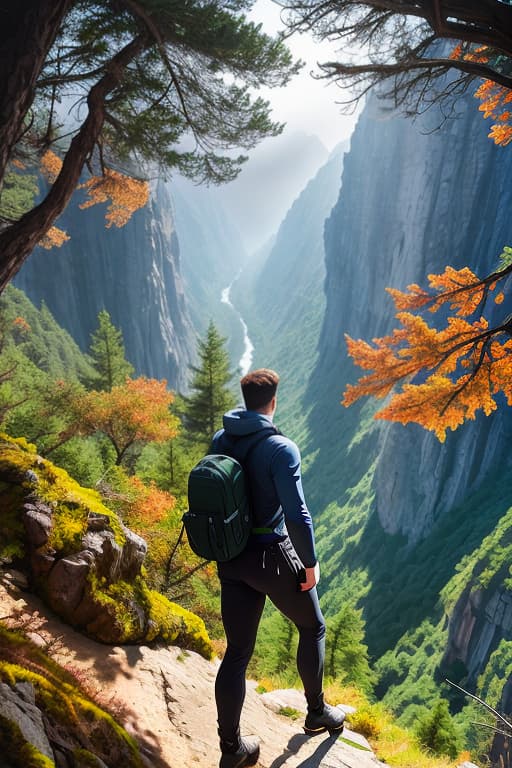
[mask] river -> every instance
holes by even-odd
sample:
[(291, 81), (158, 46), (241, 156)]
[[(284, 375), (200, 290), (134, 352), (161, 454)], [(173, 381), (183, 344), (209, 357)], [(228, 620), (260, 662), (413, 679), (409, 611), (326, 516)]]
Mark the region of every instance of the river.
[(242, 377), (249, 371), (252, 364), (254, 347), (248, 334), (248, 327), (244, 320), (236, 308), (235, 308), (230, 299), (230, 292), (233, 284), (237, 278), (234, 279), (227, 287), (222, 290), (221, 295), (221, 302), (229, 306), (235, 313), (237, 315), (242, 326), (244, 338), (244, 351), (238, 364)]

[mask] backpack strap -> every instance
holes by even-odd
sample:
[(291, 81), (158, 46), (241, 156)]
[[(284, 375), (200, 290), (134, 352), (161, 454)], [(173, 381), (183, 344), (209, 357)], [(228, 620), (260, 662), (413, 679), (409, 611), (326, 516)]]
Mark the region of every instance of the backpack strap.
[[(249, 445), (244, 454), (240, 459), (243, 466), (255, 448), (261, 443), (269, 437), (273, 435), (278, 435), (282, 434), (278, 428), (274, 426), (263, 429), (257, 433), (257, 438)], [(266, 527), (255, 527), (251, 529), (251, 534), (269, 534), (273, 533), (273, 529)], [(235, 444), (241, 440), (243, 436), (235, 437)]]

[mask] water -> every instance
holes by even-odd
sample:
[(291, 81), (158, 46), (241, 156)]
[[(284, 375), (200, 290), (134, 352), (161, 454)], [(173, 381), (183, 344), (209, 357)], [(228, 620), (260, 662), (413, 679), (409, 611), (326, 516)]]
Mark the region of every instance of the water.
[(237, 278), (234, 279), (227, 287), (222, 290), (221, 295), (221, 302), (229, 306), (238, 316), (243, 329), (244, 339), (244, 351), (238, 365), (243, 376), (249, 371), (252, 364), (254, 347), (248, 334), (248, 327), (241, 315), (231, 302), (230, 297), (230, 292), (233, 284)]

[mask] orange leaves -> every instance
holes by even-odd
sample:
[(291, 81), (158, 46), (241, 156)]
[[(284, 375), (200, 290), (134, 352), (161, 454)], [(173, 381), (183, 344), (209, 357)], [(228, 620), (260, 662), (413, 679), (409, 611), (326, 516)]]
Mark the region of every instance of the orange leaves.
[(475, 91), (475, 96), (482, 102), (479, 108), (484, 114), (484, 118), (491, 118), (497, 121), (491, 128), (489, 136), (497, 145), (506, 146), (512, 141), (512, 130), (511, 113), (507, 106), (512, 103), (512, 90), (498, 85), (492, 81), (487, 80)]
[[(468, 267), (458, 271), (448, 266), (441, 275), (429, 275), (430, 291), (425, 291), (415, 284), (409, 286), (406, 292), (388, 289), (399, 310), (406, 308), (413, 311), (399, 311), (396, 316), (400, 325), (391, 335), (373, 340), (372, 344), (347, 337), (348, 352), (358, 366), (369, 372), (354, 385), (348, 385), (342, 402), (346, 407), (366, 395), (384, 398), (397, 388), (388, 403), (376, 414), (376, 418), (406, 423), (413, 422), (433, 431), (442, 442), (445, 438), (447, 429), (455, 429), (467, 419), (473, 419), (480, 408), (488, 415), (497, 408), (495, 396), (502, 391), (512, 405), (512, 343), (507, 325), (490, 328), (486, 318), (466, 319), (484, 306), (487, 295), (511, 271), (507, 268), (480, 281)], [(434, 312), (446, 304), (455, 314), (448, 317), (446, 326), (439, 330), (429, 324), (416, 312), (428, 308)], [(505, 299), (501, 291), (494, 300), (499, 306)], [(420, 384), (413, 381), (420, 373), (422, 377)]]
[(430, 311), (435, 312), (443, 305), (448, 303), (453, 311), (460, 317), (468, 316), (474, 313), (484, 297), (485, 291), (490, 289), (485, 282), (479, 280), (468, 267), (458, 270), (448, 266), (442, 274), (430, 274), (428, 278), (431, 291), (427, 292), (416, 284), (409, 285), (406, 293), (390, 287), (386, 289), (393, 298), (396, 308), (400, 310), (405, 309), (415, 310), (430, 304)]
[(116, 451), (118, 463), (122, 460), (128, 449), (136, 443), (145, 442), (163, 442), (177, 435), (178, 419), (171, 414), (169, 409), (174, 397), (167, 389), (166, 382), (141, 377), (137, 379), (127, 379), (125, 384), (112, 387), (111, 391), (90, 391), (82, 398), (76, 409), (83, 431), (90, 433), (97, 431), (102, 432), (109, 438)]
[(48, 250), (54, 247), (61, 247), (64, 243), (70, 239), (69, 235), (63, 230), (55, 226), (50, 227), (50, 228), (39, 242), (38, 245)]
[(127, 523), (139, 533), (144, 533), (147, 527), (162, 521), (175, 506), (176, 500), (171, 494), (158, 488), (154, 483), (147, 485), (137, 476), (130, 476), (128, 480), (130, 491), (130, 500), (125, 502), (123, 513)]
[(62, 168), (62, 161), (52, 150), (48, 150), (41, 156), (41, 171), (50, 183), (54, 183)]
[[(485, 118), (491, 118), (497, 122), (491, 128), (489, 136), (497, 145), (505, 146), (512, 141), (512, 133), (511, 112), (505, 107), (512, 102), (512, 91), (508, 88), (499, 85), (491, 80), (484, 80), (475, 93), (475, 97), (482, 102), (479, 108), (483, 113)], [(497, 52), (485, 46), (477, 47), (459, 44), (452, 51), (450, 58), (454, 60), (462, 60), (486, 64), (496, 57)]]
[(114, 225), (118, 227), (124, 226), (135, 211), (146, 205), (149, 197), (149, 186), (148, 182), (135, 179), (110, 169), (105, 169), (104, 174), (100, 176), (94, 176), (78, 187), (87, 191), (88, 199), (79, 206), (84, 209), (99, 203), (110, 202), (106, 215), (107, 227)]

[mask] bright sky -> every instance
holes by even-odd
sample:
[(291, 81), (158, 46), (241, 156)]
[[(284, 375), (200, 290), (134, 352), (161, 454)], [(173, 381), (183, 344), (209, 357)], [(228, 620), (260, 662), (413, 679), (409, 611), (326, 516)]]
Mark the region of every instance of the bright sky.
[[(335, 59), (335, 46), (325, 43), (317, 44), (309, 34), (289, 38), (288, 45), (295, 57), (307, 62), (300, 74), (294, 78), (286, 88), (278, 89), (261, 89), (257, 92), (270, 101), (273, 107), (273, 118), (287, 123), (286, 132), (303, 131), (317, 135), (329, 151), (343, 139), (349, 138), (356, 120), (356, 115), (341, 115), (341, 106), (335, 102), (340, 101), (343, 95), (339, 88), (333, 83), (328, 84), (325, 80), (316, 80), (311, 77), (310, 72), (317, 70), (316, 63)], [(271, 0), (257, 0), (249, 17), (262, 23), (263, 29), (271, 35), (283, 26), (280, 20), (280, 8)]]

